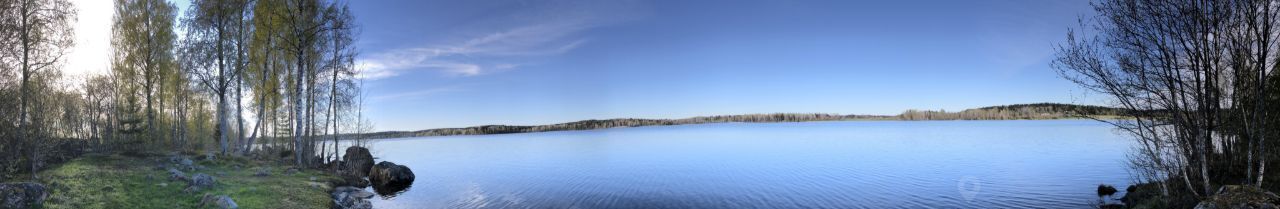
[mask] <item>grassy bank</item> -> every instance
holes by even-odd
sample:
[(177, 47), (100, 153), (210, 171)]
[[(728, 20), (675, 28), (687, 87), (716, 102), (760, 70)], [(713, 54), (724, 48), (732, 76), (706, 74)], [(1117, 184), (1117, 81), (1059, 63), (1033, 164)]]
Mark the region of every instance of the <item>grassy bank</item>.
[[(51, 192), (43, 208), (201, 208), (201, 199), (205, 194), (228, 195), (242, 208), (329, 208), (332, 202), (327, 193), (330, 182), (338, 178), (321, 171), (305, 169), (289, 175), (283, 174), (289, 167), (278, 166), (271, 163), (248, 160), (243, 158), (222, 158), (214, 160), (193, 159), (200, 168), (195, 171), (186, 171), (188, 176), (197, 173), (204, 173), (214, 177), (216, 181), (215, 187), (195, 192), (184, 192), (187, 182), (170, 180), (167, 169), (173, 165), (165, 156), (155, 155), (133, 156), (109, 155), (87, 155), (41, 172), (39, 181), (49, 187)], [(253, 175), (261, 168), (270, 169), (270, 175), (263, 177)]]

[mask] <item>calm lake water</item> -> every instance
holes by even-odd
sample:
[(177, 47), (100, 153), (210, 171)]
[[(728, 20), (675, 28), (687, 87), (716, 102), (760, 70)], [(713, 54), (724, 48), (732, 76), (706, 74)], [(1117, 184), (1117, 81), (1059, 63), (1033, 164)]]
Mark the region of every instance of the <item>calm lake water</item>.
[(409, 166), (418, 177), (411, 188), (397, 196), (372, 199), (376, 208), (1081, 208), (1098, 199), (1094, 193), (1098, 183), (1114, 184), (1121, 190), (1128, 186), (1129, 175), (1124, 161), (1130, 142), (1103, 123), (1086, 120), (1043, 120), (1035, 121), (870, 121), (782, 123), (734, 123), (647, 127), (500, 135), (433, 137), (376, 140), (372, 144), (375, 157)]

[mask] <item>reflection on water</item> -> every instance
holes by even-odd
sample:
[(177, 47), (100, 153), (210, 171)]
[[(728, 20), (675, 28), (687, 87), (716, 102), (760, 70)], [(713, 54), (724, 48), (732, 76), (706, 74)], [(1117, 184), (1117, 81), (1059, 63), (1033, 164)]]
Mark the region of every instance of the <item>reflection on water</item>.
[(377, 208), (934, 208), (1081, 208), (1098, 199), (1093, 193), (1100, 182), (1124, 188), (1129, 181), (1123, 158), (1129, 142), (1113, 133), (1105, 124), (1084, 120), (1054, 120), (1046, 121), (937, 121), (915, 122), (893, 121), (784, 123), (736, 123), (477, 136), (458, 136), (379, 140), (373, 142), (373, 156), (411, 167), (417, 176), (414, 188), (371, 200)]
[(413, 184), (402, 184), (404, 185), (391, 184), (384, 186), (375, 184), (371, 186), (375, 192), (377, 194), (384, 199), (389, 200), (400, 194), (409, 191)]

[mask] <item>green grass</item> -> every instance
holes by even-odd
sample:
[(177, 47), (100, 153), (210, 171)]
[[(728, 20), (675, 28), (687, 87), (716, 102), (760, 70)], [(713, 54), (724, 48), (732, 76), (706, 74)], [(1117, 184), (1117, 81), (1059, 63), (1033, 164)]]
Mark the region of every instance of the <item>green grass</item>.
[[(184, 192), (186, 182), (169, 180), (167, 170), (156, 167), (169, 164), (166, 157), (133, 157), (114, 155), (88, 155), (40, 172), (40, 182), (50, 187), (51, 191), (44, 208), (192, 208), (197, 208), (204, 194), (228, 195), (242, 208), (329, 208), (331, 203), (328, 195), (329, 183), (338, 178), (320, 171), (305, 169), (292, 175), (283, 175), (285, 167), (237, 158), (225, 158), (212, 161), (195, 160), (205, 168), (186, 174), (204, 173), (214, 177), (217, 183), (213, 188), (194, 192)], [(271, 170), (272, 175), (265, 177), (252, 176), (261, 166)], [(317, 181), (310, 181), (311, 177), (315, 177)]]

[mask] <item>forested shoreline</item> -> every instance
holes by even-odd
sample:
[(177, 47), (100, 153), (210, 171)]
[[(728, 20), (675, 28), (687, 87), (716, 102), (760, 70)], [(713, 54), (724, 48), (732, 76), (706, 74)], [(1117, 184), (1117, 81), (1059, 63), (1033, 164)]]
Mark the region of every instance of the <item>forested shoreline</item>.
[(969, 109), (958, 112), (948, 112), (944, 110), (909, 110), (897, 115), (850, 115), (811, 113), (782, 113), (706, 116), (678, 119), (648, 119), (626, 118), (595, 120), (586, 120), (546, 125), (521, 126), (503, 125), (490, 125), (459, 128), (443, 128), (414, 131), (390, 131), (359, 134), (343, 134), (339, 138), (348, 139), (375, 139), (432, 136), (500, 134), (602, 129), (624, 127), (657, 126), (735, 122), (754, 123), (783, 122), (832, 121), (864, 120), (1023, 120), (1118, 116), (1125, 113), (1123, 109), (1084, 105), (1047, 103), (1036, 103), (985, 107)]
[(0, 0), (0, 152), (0, 180), (15, 178), (21, 173), (30, 174), (23, 178), (38, 179), (38, 171), (68, 158), (60, 153), (188, 152), (246, 156), (256, 147), (291, 153), (287, 160), (298, 167), (316, 167), (338, 160), (336, 143), (323, 144), (337, 139), (319, 136), (369, 129), (369, 124), (360, 118), (360, 79), (355, 64), (358, 27), (346, 1), (314, 0), (194, 0), (182, 15), (174, 3), (163, 0), (114, 0), (110, 44), (109, 63), (95, 68), (106, 71), (81, 75), (68, 74), (65, 66), (70, 49), (75, 45), (74, 30), (78, 8), (69, 0)]
[[(362, 115), (362, 79), (356, 65), (358, 26), (346, 0), (192, 0), (184, 11), (168, 0), (114, 0), (112, 8), (80, 8), (70, 0), (0, 0), (0, 190), (1, 208), (235, 208), (238, 202), (248, 208), (372, 208), (367, 198), (336, 198), (338, 194), (367, 193), (360, 187), (411, 184), (413, 176), (407, 168), (384, 161), (376, 167), (367, 149), (358, 144), (347, 148), (347, 156), (339, 156), (338, 138), (325, 136), (371, 129)], [(88, 69), (67, 69), (69, 52), (75, 45), (77, 9), (112, 9), (108, 62)], [(82, 70), (88, 74), (67, 74)]]

